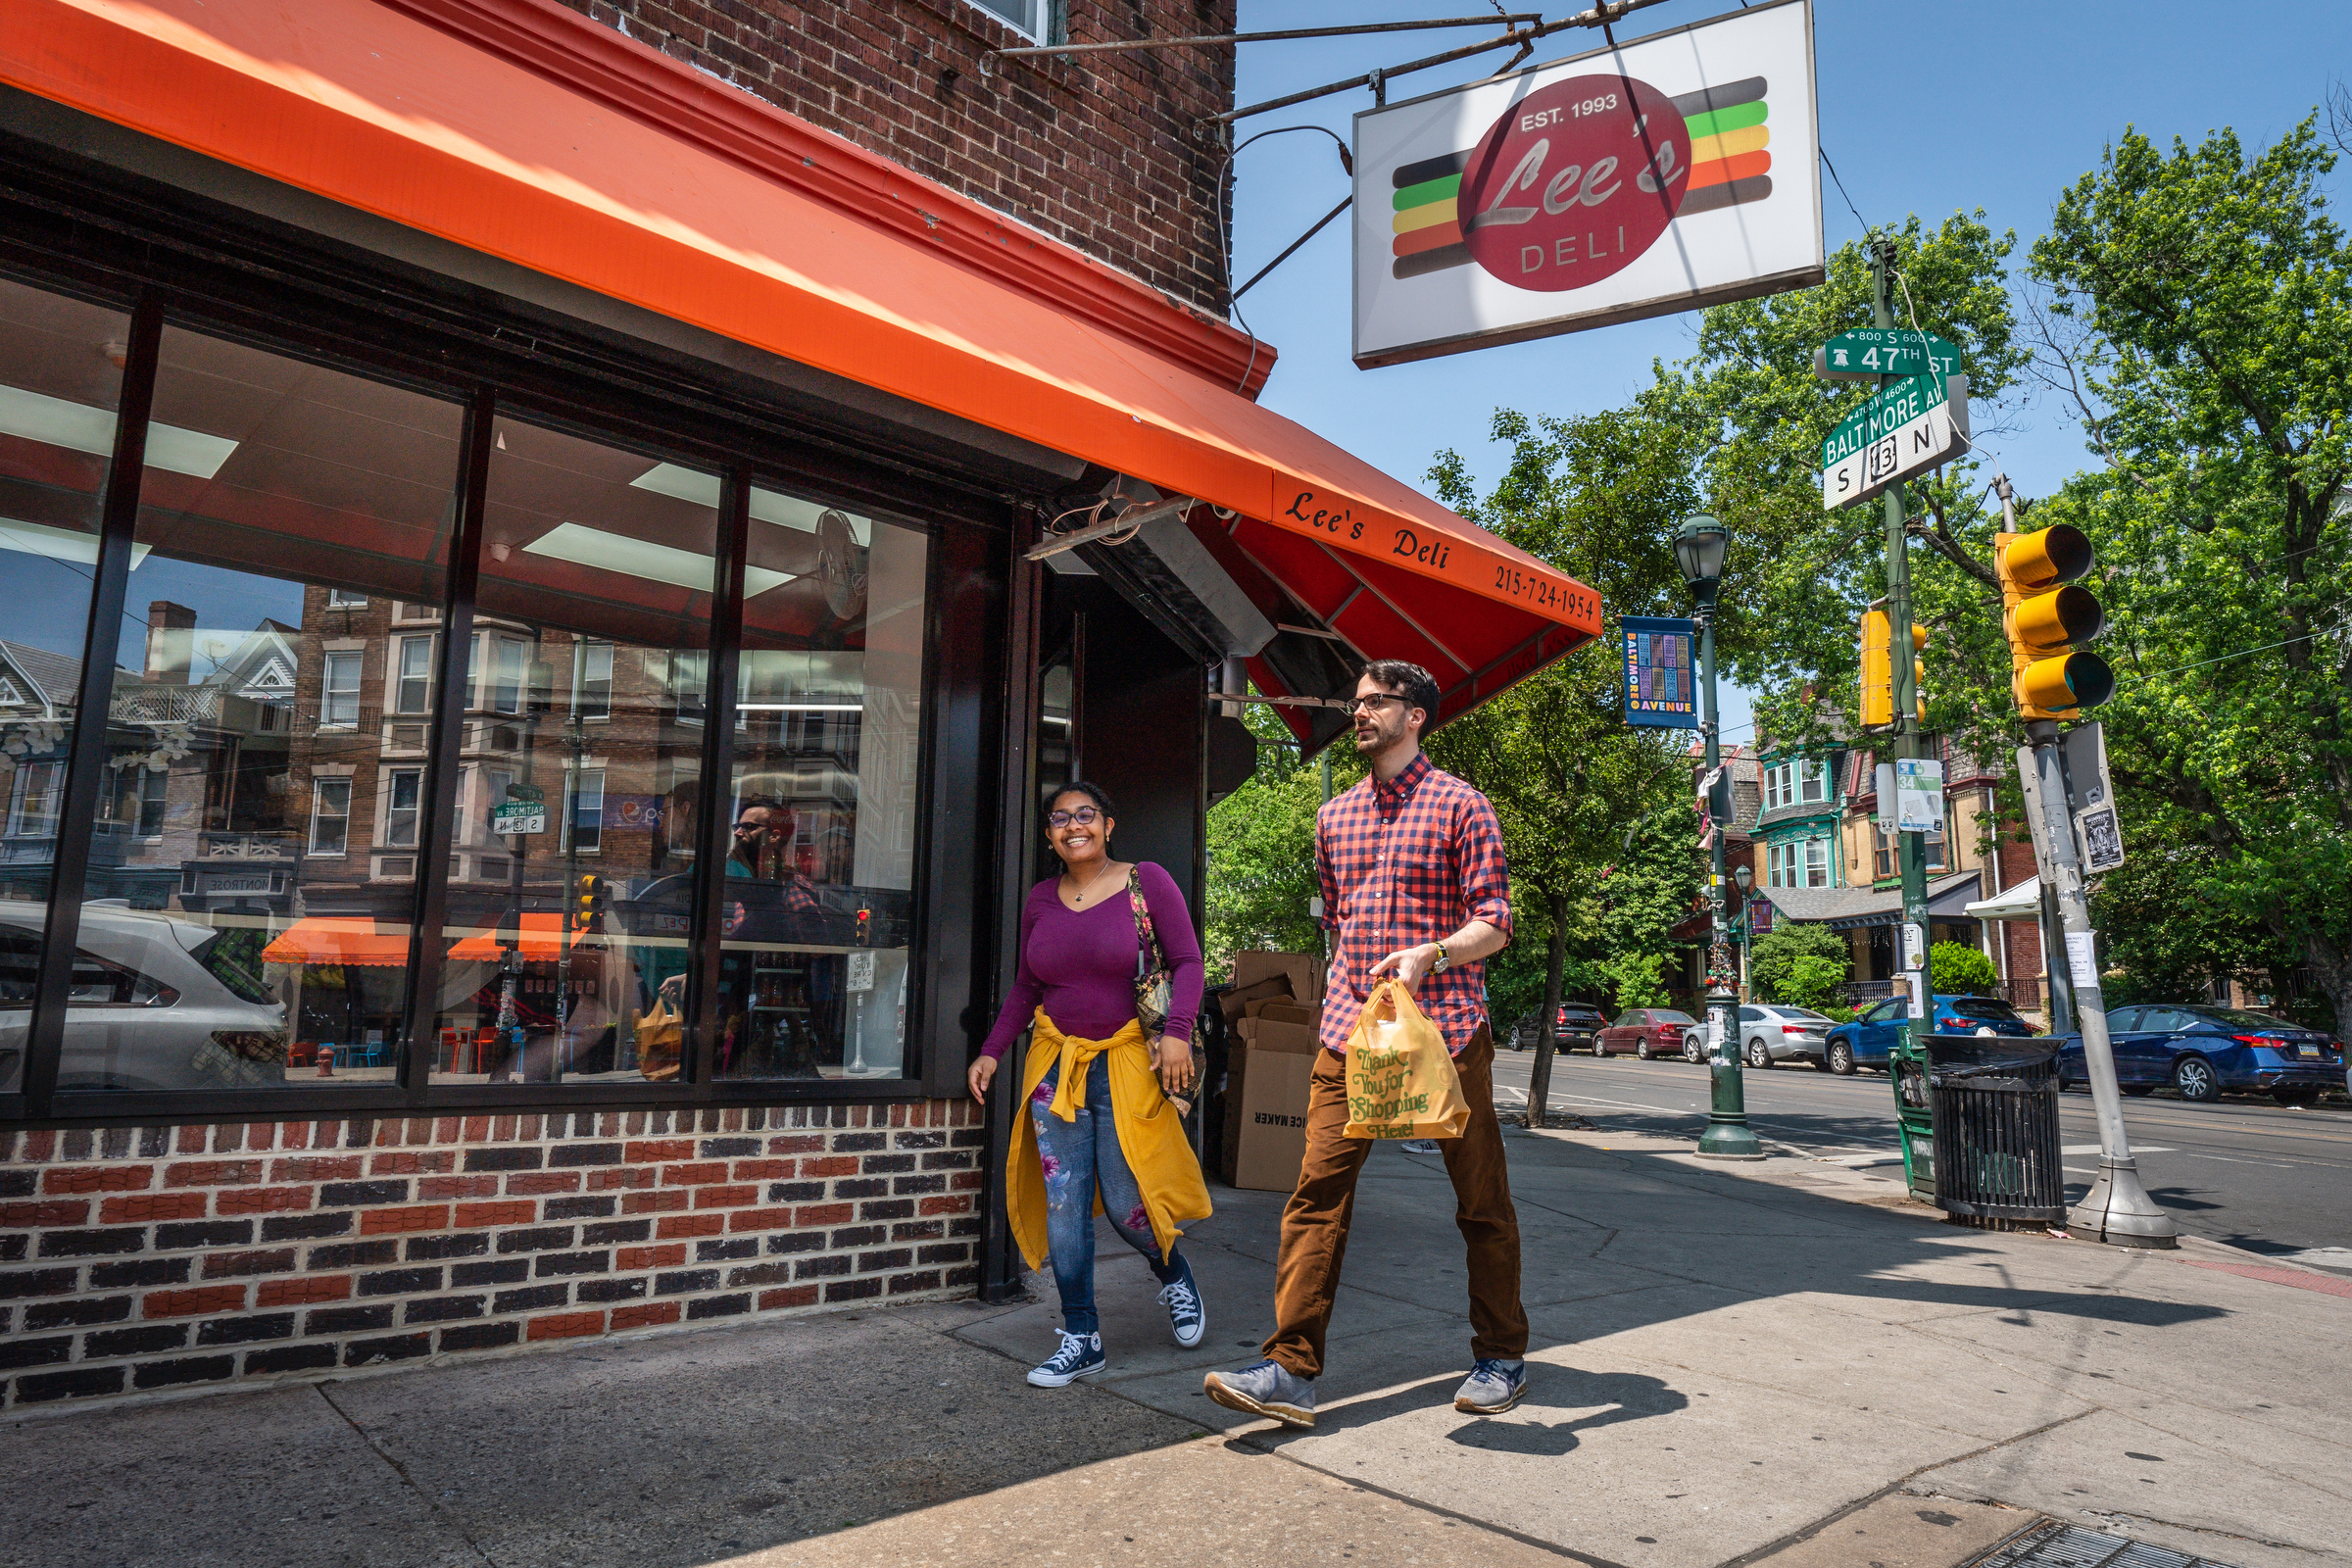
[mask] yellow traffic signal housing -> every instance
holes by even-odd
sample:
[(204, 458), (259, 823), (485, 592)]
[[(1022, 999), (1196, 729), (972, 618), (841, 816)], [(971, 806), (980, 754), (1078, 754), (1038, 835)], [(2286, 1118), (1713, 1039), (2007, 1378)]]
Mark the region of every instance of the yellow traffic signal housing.
[[(1862, 616), (1860, 636), (1860, 718), (1863, 728), (1885, 728), (1893, 722), (1891, 625), (1889, 616), (1882, 610), (1872, 609)], [(1915, 687), (1918, 713), (1923, 724), (1926, 717), (1924, 662), (1914, 658)], [(1916, 622), (1912, 627), (1912, 642), (1915, 655), (1926, 647), (1927, 629)]]
[(2094, 594), (2073, 583), (2089, 572), (2095, 560), (2088, 539), (2079, 529), (2062, 524), (2030, 533), (1998, 533), (1995, 540), (1996, 567), (2004, 602), (2004, 632), (2013, 653), (2013, 696), (2021, 714), (2028, 719), (2074, 719), (2082, 709), (2106, 703), (2115, 693), (2114, 674), (2106, 662), (2092, 653), (2072, 651), (2072, 645), (2093, 639), (2104, 629), (2104, 612)]
[(575, 927), (584, 931), (593, 929), (595, 923), (606, 911), (608, 900), (604, 878), (594, 873), (585, 873), (579, 877), (576, 888)]

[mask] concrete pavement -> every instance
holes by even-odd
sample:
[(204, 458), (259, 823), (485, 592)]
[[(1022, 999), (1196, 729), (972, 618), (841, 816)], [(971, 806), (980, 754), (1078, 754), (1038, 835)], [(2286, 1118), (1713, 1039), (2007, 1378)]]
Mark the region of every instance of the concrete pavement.
[(1199, 1395), (1201, 1371), (1250, 1359), (1267, 1325), (1278, 1195), (1213, 1190), (1220, 1211), (1188, 1243), (1212, 1314), (1206, 1346), (1176, 1350), (1141, 1261), (1104, 1249), (1101, 1291), (1113, 1368), (1100, 1386), (1042, 1393), (1019, 1377), (1053, 1343), (1050, 1301), (995, 1309), (960, 1303), (777, 1321), (161, 1406), (22, 1421), (0, 1432), (13, 1508), (0, 1565), (205, 1564), (787, 1565), (1196, 1562), (1259, 1565), (1590, 1562), (1635, 1565), (1951, 1568), (2045, 1513), (2250, 1568), (2352, 1564), (2352, 1386), (2347, 1283), (2199, 1243), (2169, 1255), (1950, 1228), (1873, 1176), (1797, 1158), (1707, 1167), (1677, 1141), (1605, 1131), (1510, 1135), (1535, 1341), (1527, 1402), (1494, 1421), (1456, 1415), (1449, 1397), (1467, 1363), (1460, 1250), (1440, 1160), (1382, 1148), (1366, 1167), (1317, 1430), (1301, 1435), (1237, 1417)]

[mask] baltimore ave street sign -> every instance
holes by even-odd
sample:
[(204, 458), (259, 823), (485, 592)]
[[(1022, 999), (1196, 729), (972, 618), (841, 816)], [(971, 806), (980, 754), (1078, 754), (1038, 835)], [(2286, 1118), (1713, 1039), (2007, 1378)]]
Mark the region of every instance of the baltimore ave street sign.
[(1911, 474), (1938, 466), (1961, 454), (1968, 447), (1967, 377), (1916, 374), (1885, 387), (1838, 425), (1822, 448), (1823, 506), (1833, 510), (1873, 497)]
[(1939, 336), (1911, 329), (1869, 328), (1840, 333), (1816, 350), (1815, 374), (1826, 379), (1865, 380), (1886, 375), (1939, 374), (1948, 376), (1958, 372), (1959, 361), (1957, 347)]

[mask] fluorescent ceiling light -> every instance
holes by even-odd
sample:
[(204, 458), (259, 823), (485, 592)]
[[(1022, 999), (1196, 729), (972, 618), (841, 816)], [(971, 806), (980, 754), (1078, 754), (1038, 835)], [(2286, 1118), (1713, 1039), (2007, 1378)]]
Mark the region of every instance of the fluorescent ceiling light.
[[(100, 541), (99, 535), (0, 517), (0, 548), (65, 562), (96, 565)], [(131, 567), (135, 570), (151, 551), (152, 546), (134, 542), (131, 548)]]
[(865, 704), (860, 703), (847, 704), (800, 703), (767, 703), (748, 702), (737, 704), (738, 710), (746, 711), (863, 712)]
[[(18, 387), (0, 385), (0, 432), (106, 458), (113, 453), (117, 416), (113, 411), (87, 406)], [(233, 440), (153, 421), (148, 426), (145, 465), (210, 481), (239, 444)]]
[[(756, 486), (752, 487), (749, 511), (751, 517), (813, 535), (817, 530), (819, 515), (832, 510), (848, 520), (855, 540), (861, 548), (870, 545), (871, 525), (869, 518)], [(720, 501), (721, 483), (718, 477), (666, 463), (656, 466), (631, 483), (635, 486), (715, 509)]]
[[(714, 591), (716, 563), (710, 555), (646, 541), (567, 521), (523, 547), (526, 552), (595, 568), (705, 592)], [(753, 566), (746, 570), (746, 595), (753, 596), (793, 580), (793, 574)]]

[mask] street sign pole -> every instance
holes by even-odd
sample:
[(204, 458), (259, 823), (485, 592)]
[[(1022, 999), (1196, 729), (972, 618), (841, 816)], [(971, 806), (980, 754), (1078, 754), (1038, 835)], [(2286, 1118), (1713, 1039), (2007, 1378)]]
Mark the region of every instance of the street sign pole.
[[(1934, 1004), (1923, 831), (1898, 827), (1895, 836), (1905, 932), (1896, 949), (1908, 999), (1906, 1019), (1899, 1027), (1890, 1069), (1899, 1116), (1908, 1107), (1904, 1144), (1908, 1183), (1914, 1191), (1934, 1191), (1934, 1175), (1915, 1154), (1911, 1132), (1925, 1129), (1925, 1038), (1932, 1026)], [(1901, 630), (1890, 662), (1893, 731), (1897, 760), (1919, 760), (1921, 754), (1915, 665), (1907, 630), (1913, 623), (1908, 566), (1907, 523), (1900, 483), (1888, 486), (1883, 497), (1888, 620)], [(1880, 241), (1872, 247), (1876, 325), (1881, 328), (1894, 327), (1890, 288), (1891, 241)], [(1905, 1106), (1906, 1088), (1923, 1102)]]

